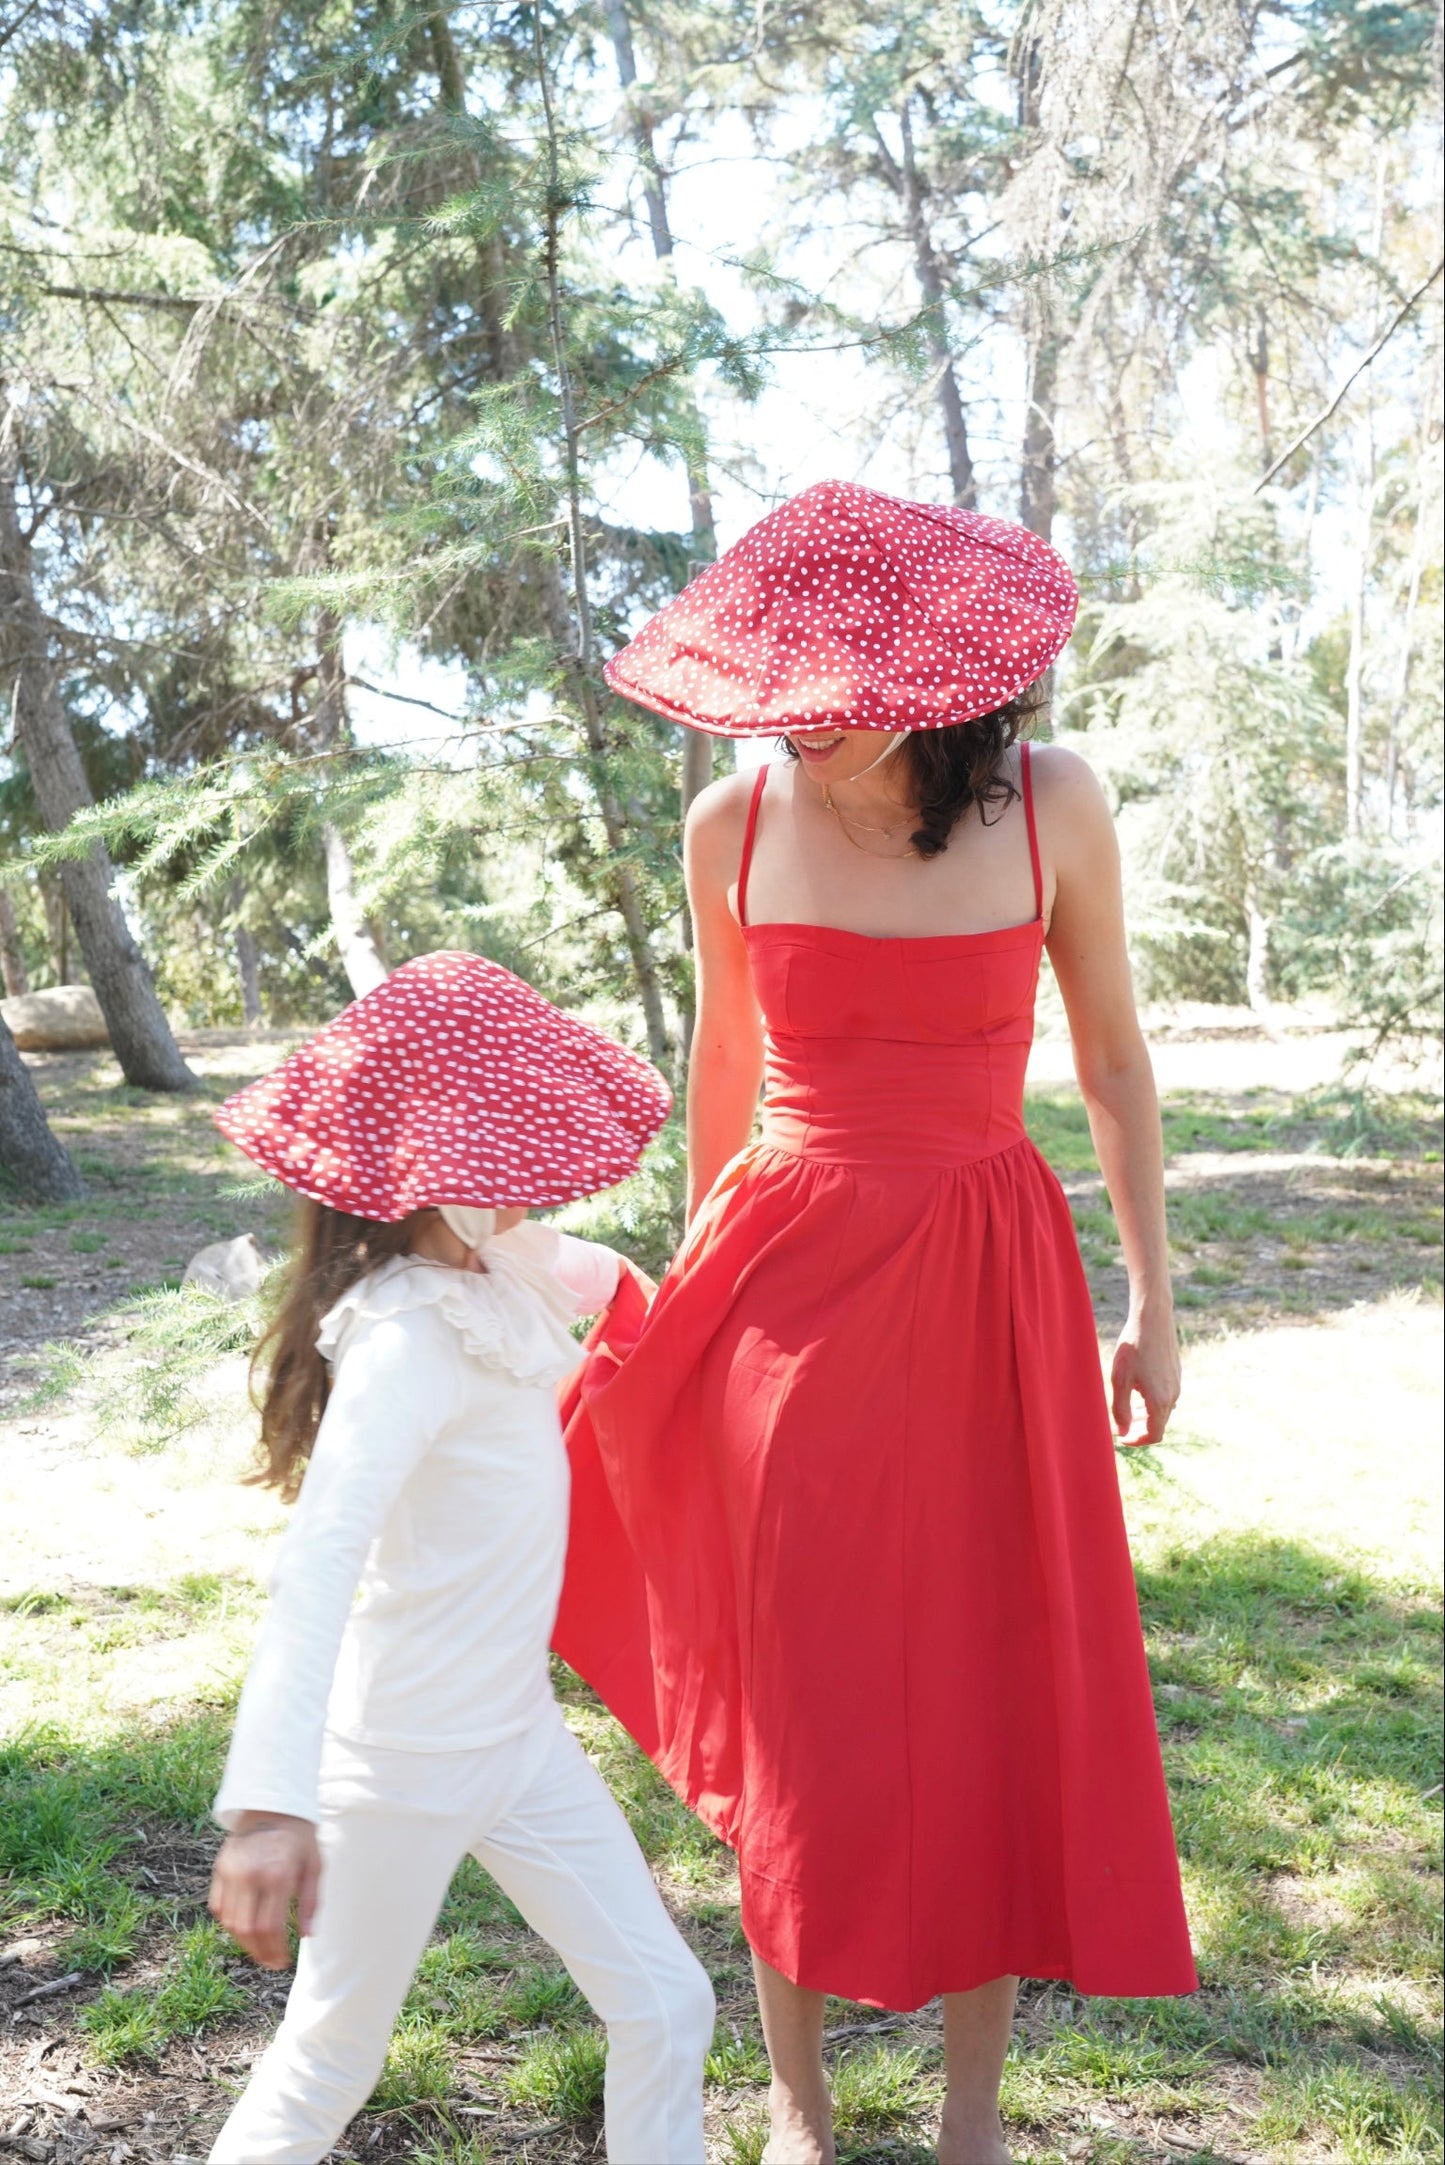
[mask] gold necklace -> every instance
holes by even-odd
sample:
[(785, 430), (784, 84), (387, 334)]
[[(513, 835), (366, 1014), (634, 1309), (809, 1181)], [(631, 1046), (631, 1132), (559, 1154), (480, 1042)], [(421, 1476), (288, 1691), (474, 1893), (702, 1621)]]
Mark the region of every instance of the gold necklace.
[[(900, 825), (879, 826), (859, 820), (843, 811), (833, 799), (830, 784), (825, 780), (822, 784), (822, 800), (824, 808), (837, 820), (847, 840), (864, 854), (900, 862), (904, 856), (919, 854), (911, 840), (903, 853), (881, 853), (868, 850), (849, 830), (855, 826), (862, 832), (875, 833), (891, 840), (901, 831)], [(861, 779), (880, 765), (899, 748), (903, 740), (903, 733), (893, 733), (883, 751), (866, 767), (850, 779)]]
[(908, 855), (918, 855), (916, 848), (911, 839), (905, 851), (881, 853), (872, 851), (859, 841), (849, 828), (856, 827), (862, 832), (875, 833), (891, 840), (902, 830), (896, 826), (881, 827), (857, 820), (842, 811), (833, 800), (830, 787), (826, 782), (823, 786), (823, 805), (838, 821), (846, 839), (863, 853), (876, 857), (884, 857), (896, 862)]

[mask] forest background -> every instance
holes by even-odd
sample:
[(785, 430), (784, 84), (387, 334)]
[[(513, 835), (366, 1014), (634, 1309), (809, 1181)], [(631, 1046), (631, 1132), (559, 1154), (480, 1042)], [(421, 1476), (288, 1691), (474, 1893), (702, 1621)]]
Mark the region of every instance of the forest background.
[(1110, 787), (1123, 833), (1136, 963), (1145, 995), (1253, 1005), (1319, 998), (1372, 1041), (1438, 1034), (1441, 716), (1439, 24), (1414, 0), (1102, 5), (1097, 0), (599, 5), (589, 8), (33, 3), (0, 21), (0, 671), (12, 725), (0, 782), (0, 943), (9, 993), (90, 975), (131, 1084), (186, 1087), (170, 1026), (314, 1023), (412, 952), (474, 945), (620, 1028), (678, 1074), (692, 1004), (678, 822), (711, 748), (612, 699), (599, 668), (645, 614), (779, 498), (827, 473), (1023, 520), (1076, 564), (1085, 602), (1047, 726), (1083, 747)]

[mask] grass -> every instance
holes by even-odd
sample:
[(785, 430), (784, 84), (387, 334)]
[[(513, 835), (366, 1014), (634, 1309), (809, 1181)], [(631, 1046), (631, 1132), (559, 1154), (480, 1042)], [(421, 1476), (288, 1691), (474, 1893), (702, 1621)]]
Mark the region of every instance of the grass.
[(659, 1779), (645, 1755), (611, 1718), (582, 1681), (559, 1665), (558, 1690), (574, 1727), (624, 1809), (648, 1858), (694, 1895), (704, 1896), (725, 1882), (728, 1874), (727, 1851)]
[(505, 2093), (510, 2103), (523, 2106), (546, 2117), (572, 2121), (586, 2121), (596, 2117), (602, 2108), (605, 2065), (605, 2043), (599, 2031), (588, 2029), (561, 2036), (541, 2037), (530, 2044), (519, 2062), (506, 2078)]
[(766, 2054), (759, 2040), (737, 2036), (714, 2043), (705, 2063), (705, 2083), (710, 2087), (725, 2089), (766, 2084), (769, 2072)]
[(877, 2044), (866, 2049), (849, 2051), (836, 2059), (830, 2071), (836, 2133), (841, 2157), (860, 2154), (878, 2136), (910, 2127), (921, 2111), (938, 2096), (939, 2084), (926, 2073), (924, 2056), (918, 2049)]
[(166, 1974), (156, 1988), (107, 1989), (81, 2013), (79, 2026), (89, 2040), (94, 2059), (101, 2065), (117, 2066), (133, 2060), (157, 2060), (169, 2039), (196, 2036), (247, 2006), (246, 1995), (229, 1974), (228, 1961), (235, 1961), (233, 1944), (208, 1922), (200, 1921), (182, 1932)]
[(1424, 2160), (1439, 2156), (1439, 2118), (1430, 2093), (1421, 2086), (1402, 2088), (1381, 2075), (1340, 2059), (1320, 2065), (1274, 2071), (1264, 2087), (1264, 2107), (1257, 2125), (1258, 2139), (1277, 2148), (1329, 2148), (1352, 2165), (1369, 2165), (1381, 2157)]
[[(1003, 2091), (1005, 2117), (1019, 2165), (1155, 2165), (1166, 2156), (1308, 2165), (1424, 2165), (1441, 2157), (1439, 1593), (1427, 1542), (1404, 1506), (1430, 1454), (1406, 1399), (1387, 1395), (1436, 1293), (1438, 1138), (1414, 1102), (1190, 1093), (1165, 1104), (1175, 1250), (1197, 1350), (1193, 1419), (1168, 1449), (1120, 1459), (1148, 1650), (1201, 1970), (1201, 1992), (1184, 2001), (1082, 2001), (1064, 1986), (1026, 1985)], [(158, 2110), (197, 2078), (195, 2052), (253, 2051), (277, 2016), (274, 1986), (227, 1948), (204, 1917), (208, 1811), (269, 1558), (270, 1506), (225, 1478), (204, 1485), (208, 1430), (142, 1459), (114, 1455), (148, 1429), (154, 1442), (204, 1389), (219, 1343), (189, 1296), (154, 1296), (194, 1244), (238, 1230), (272, 1207), (269, 1191), (236, 1198), (234, 1167), (207, 1132), (209, 1105), (127, 1104), (80, 1078), (63, 1119), (99, 1203), (6, 1224), (12, 1270), (60, 1279), (125, 1257), (131, 1221), (144, 1233), (147, 1309), (105, 1298), (112, 1341), (152, 1317), (156, 1334), (111, 1356), (136, 1393), (128, 1425), (70, 1462), (69, 1514), (99, 1484), (77, 1551), (94, 1552), (105, 1513), (134, 1511), (138, 1545), (169, 1498), (179, 1511), (171, 1565), (59, 1565), (17, 1547), (0, 1608), (0, 1699), (23, 1710), (0, 1749), (0, 1944), (32, 1934), (44, 1945), (42, 1975), (82, 1968), (85, 1988), (45, 2014), (98, 2084), (145, 2085)], [(604, 2061), (601, 2035), (570, 1981), (485, 1873), (469, 1860), (456, 1874), (353, 2150), (378, 2165), (476, 2165), (508, 2155), (565, 2165), (594, 2153)], [(717, 1987), (721, 2016), (706, 2075), (716, 2160), (758, 2165), (766, 2076), (730, 1857), (683, 1809), (576, 1677), (560, 1673), (567, 1716), (605, 1772)], [(936, 2009), (871, 2038), (845, 2037), (829, 2050), (842, 2157), (904, 2164), (929, 2157), (943, 2070)], [(1048, 1091), (1030, 1097), (1031, 1128), (1066, 1183), (1103, 1317), (1123, 1285), (1114, 1230), (1078, 1100)], [(581, 1216), (656, 1265), (672, 1231), (672, 1176), (667, 1166)], [(72, 1398), (95, 1334), (53, 1349), (28, 1421)], [(1363, 1408), (1316, 1381), (1333, 1346), (1370, 1379)], [(142, 1367), (195, 1353), (172, 1404)], [(218, 2086), (207, 2119), (172, 2149), (199, 2155), (226, 2102)], [(153, 1712), (127, 1695), (148, 1671), (170, 1679)], [(875, 2013), (832, 2002), (828, 2024), (855, 2031)], [(1242, 1380), (1207, 1423), (1209, 1391), (1233, 1371)], [(1246, 1414), (1269, 1451), (1226, 1439)], [(217, 1517), (234, 1527), (227, 1547), (196, 1538)], [(1384, 1327), (1401, 1298), (1399, 1344)]]
[(213, 1713), (205, 1712), (158, 1732), (131, 1731), (88, 1745), (51, 1727), (29, 1730), (0, 1747), (0, 1928), (58, 1925), (57, 1958), (67, 1965), (105, 1979), (140, 1953), (161, 1915), (136, 1867), (142, 1863), (148, 1834), (136, 1821), (149, 1818), (194, 1831), (207, 1813), (219, 1774), (226, 1729)]
[[(1176, 1172), (1169, 1198), (1169, 1227), (1182, 1339), (1190, 1342), (1293, 1315), (1317, 1316), (1387, 1292), (1412, 1292), (1438, 1302), (1441, 1286), (1438, 1108), (1416, 1097), (1384, 1102), (1333, 1092), (1300, 1097), (1165, 1098), (1162, 1109), (1166, 1153)], [(1026, 1106), (1030, 1132), (1068, 1186), (1081, 1252), (1103, 1323), (1122, 1320), (1127, 1291), (1116, 1228), (1100, 1180), (1082, 1104), (1073, 1092), (1031, 1091)], [(1268, 1172), (1250, 1162), (1268, 1153)]]
[(382, 2112), (409, 2109), (446, 2100), (452, 2089), (454, 2077), (453, 2060), (445, 2039), (432, 2024), (404, 2012), (397, 2024), (388, 2049), (386, 2063), (369, 2103), (370, 2109)]

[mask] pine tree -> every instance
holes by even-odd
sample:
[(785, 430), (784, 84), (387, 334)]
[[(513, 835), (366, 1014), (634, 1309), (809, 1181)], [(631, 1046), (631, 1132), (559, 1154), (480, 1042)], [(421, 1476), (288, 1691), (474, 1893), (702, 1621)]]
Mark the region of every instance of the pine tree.
[(82, 1198), (87, 1191), (66, 1149), (52, 1133), (28, 1070), (22, 1061), (9, 1028), (0, 1015), (0, 1175), (24, 1202), (36, 1203), (65, 1202)]

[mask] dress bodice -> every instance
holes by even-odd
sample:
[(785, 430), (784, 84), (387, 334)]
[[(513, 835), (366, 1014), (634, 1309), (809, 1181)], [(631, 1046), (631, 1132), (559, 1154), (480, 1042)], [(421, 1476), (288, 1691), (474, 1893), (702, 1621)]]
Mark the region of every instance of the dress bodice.
[(1038, 914), (1028, 923), (1000, 930), (940, 937), (882, 938), (800, 923), (746, 921), (747, 878), (766, 768), (754, 790), (738, 883), (738, 905), (768, 1044), (762, 1133), (771, 1146), (834, 1160), (951, 1164), (991, 1155), (1023, 1139), (1022, 1098), (1043, 940), (1042, 892), (1027, 745), (1022, 756), (1023, 792)]

